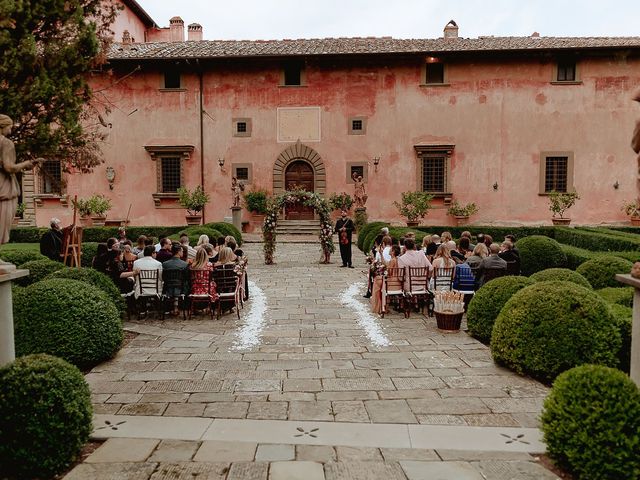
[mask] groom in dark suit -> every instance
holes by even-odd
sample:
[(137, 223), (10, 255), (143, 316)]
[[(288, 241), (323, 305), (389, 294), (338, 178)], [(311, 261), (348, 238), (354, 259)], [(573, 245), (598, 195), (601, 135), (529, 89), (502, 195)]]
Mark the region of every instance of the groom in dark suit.
[(336, 222), (335, 231), (338, 235), (338, 238), (342, 263), (341, 267), (346, 267), (353, 268), (352, 263), (352, 254), (351, 250), (352, 238), (352, 234), (355, 229), (355, 225), (351, 219), (347, 217), (347, 210), (342, 210), (340, 219)]

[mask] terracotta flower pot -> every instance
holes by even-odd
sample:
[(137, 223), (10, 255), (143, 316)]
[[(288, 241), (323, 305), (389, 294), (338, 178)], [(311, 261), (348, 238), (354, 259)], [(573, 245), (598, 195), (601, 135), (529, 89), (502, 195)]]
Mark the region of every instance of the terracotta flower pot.
[(552, 218), (552, 221), (553, 225), (564, 226), (569, 225), (571, 221), (571, 219), (569, 218)]
[(630, 219), (632, 226), (640, 226), (640, 217), (636, 217), (632, 216)]
[(93, 226), (105, 226), (106, 216), (91, 216), (91, 219), (93, 223)]
[(463, 216), (465, 215), (460, 216), (460, 215), (453, 216), (456, 220), (458, 226), (465, 225), (468, 223), (469, 217), (470, 216)]
[(197, 214), (195, 215), (185, 215), (186, 219), (187, 225), (194, 226), (200, 225), (202, 221), (202, 216), (201, 214)]
[(407, 221), (406, 223), (407, 227), (415, 227), (419, 226), (420, 222), (418, 221)]
[(91, 217), (89, 216), (80, 216), (80, 225), (84, 227), (89, 227), (93, 225), (93, 222)]

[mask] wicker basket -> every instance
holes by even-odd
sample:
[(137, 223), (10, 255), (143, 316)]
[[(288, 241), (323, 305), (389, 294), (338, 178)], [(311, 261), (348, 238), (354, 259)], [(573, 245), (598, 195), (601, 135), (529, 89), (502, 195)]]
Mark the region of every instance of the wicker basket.
[(435, 314), (438, 329), (449, 331), (456, 331), (460, 330), (461, 323), (463, 315), (463, 312), (458, 313), (444, 312), (437, 312), (436, 310)]

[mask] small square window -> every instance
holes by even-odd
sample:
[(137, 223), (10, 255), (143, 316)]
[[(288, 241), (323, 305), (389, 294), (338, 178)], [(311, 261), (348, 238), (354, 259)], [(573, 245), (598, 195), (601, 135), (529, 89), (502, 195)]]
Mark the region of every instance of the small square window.
[(558, 62), (557, 69), (557, 76), (556, 80), (559, 82), (572, 82), (576, 81), (576, 62), (571, 60), (566, 60)]
[(247, 123), (245, 122), (237, 122), (236, 127), (237, 134), (238, 133), (246, 133), (247, 131)]
[(235, 137), (250, 137), (252, 129), (252, 122), (251, 118), (232, 118), (232, 135)]
[(298, 86), (302, 85), (302, 71), (303, 65), (299, 62), (290, 62), (284, 65), (284, 85), (289, 86)]
[(164, 74), (164, 89), (181, 89), (181, 79), (179, 71), (166, 71)]
[(428, 84), (444, 84), (444, 63), (426, 63), (426, 77), (425, 82)]
[(362, 120), (353, 120), (352, 123), (352, 130), (355, 131), (362, 131), (363, 127), (363, 123)]
[(349, 118), (347, 126), (349, 135), (365, 135), (367, 127), (367, 117), (363, 116), (355, 116)]
[(247, 167), (237, 167), (236, 170), (236, 176), (237, 180), (242, 181), (248, 181), (249, 179), (249, 168)]

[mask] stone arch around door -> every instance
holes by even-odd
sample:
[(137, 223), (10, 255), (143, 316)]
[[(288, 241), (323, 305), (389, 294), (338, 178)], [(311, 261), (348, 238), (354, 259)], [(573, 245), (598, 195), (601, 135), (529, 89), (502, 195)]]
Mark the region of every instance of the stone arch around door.
[(314, 192), (324, 197), (326, 190), (326, 171), (324, 163), (320, 155), (312, 148), (305, 145), (298, 141), (296, 144), (290, 146), (280, 153), (274, 165), (273, 174), (273, 195), (281, 195), (285, 190), (285, 173), (287, 166), (293, 162), (301, 160), (306, 161), (312, 168), (314, 172)]

